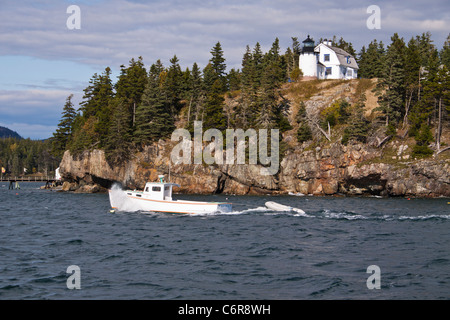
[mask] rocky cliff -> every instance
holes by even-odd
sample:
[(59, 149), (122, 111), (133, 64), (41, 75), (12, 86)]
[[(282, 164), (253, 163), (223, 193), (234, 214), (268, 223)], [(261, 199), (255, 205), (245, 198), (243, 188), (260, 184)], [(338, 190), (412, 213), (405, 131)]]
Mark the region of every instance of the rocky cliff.
[[(170, 180), (181, 185), (180, 192), (207, 194), (217, 193), (238, 194), (272, 194), (295, 193), (318, 195), (364, 195), (432, 197), (445, 196), (450, 197), (450, 161), (446, 158), (432, 158), (421, 160), (409, 160), (409, 156), (405, 156), (407, 147), (394, 141), (382, 148), (376, 148), (363, 144), (352, 144), (345, 146), (337, 142), (324, 147), (311, 148), (310, 145), (289, 150), (282, 160), (278, 174), (271, 176), (262, 175), (257, 165), (224, 165), (184, 164), (170, 165)], [(146, 181), (156, 181), (159, 174), (163, 174), (169, 180), (169, 156), (173, 146), (170, 142), (161, 141), (134, 155), (133, 159), (120, 166), (110, 167), (102, 150), (87, 151), (75, 158), (67, 150), (60, 165), (62, 177), (65, 181), (64, 190), (71, 190), (79, 192), (94, 192), (107, 190), (115, 181), (128, 188), (139, 189), (144, 187)]]

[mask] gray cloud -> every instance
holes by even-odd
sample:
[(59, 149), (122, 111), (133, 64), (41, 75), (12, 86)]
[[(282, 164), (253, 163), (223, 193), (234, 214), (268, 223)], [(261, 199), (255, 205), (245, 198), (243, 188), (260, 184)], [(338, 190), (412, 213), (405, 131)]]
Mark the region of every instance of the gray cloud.
[[(221, 42), (228, 67), (240, 68), (246, 44), (252, 48), (259, 41), (264, 51), (268, 50), (275, 38), (279, 38), (282, 52), (291, 44), (291, 37), (296, 36), (301, 41), (309, 34), (317, 40), (335, 35), (353, 43), (356, 51), (376, 38), (389, 45), (391, 35), (397, 32), (408, 41), (410, 37), (430, 31), (437, 47), (441, 47), (449, 32), (450, 6), (448, 0), (410, 1), (397, 2), (364, 0), (356, 3), (349, 0), (333, 1), (263, 0), (239, 1), (161, 0), (153, 1), (133, 0), (89, 1), (25, 0), (18, 2), (14, 0), (2, 0), (0, 4), (0, 62), (2, 56), (25, 56), (54, 61), (69, 61), (90, 66), (100, 74), (107, 65), (117, 71), (120, 65), (126, 65), (130, 59), (142, 56), (147, 66), (159, 59), (167, 66), (171, 57), (176, 54), (182, 67), (191, 67), (195, 61), (203, 68), (210, 58), (210, 51), (217, 41)], [(67, 80), (59, 75), (49, 77), (35, 84), (27, 80), (26, 70), (22, 70), (24, 78), (12, 83), (0, 82), (0, 103), (1, 121), (12, 123), (35, 123), (45, 126), (56, 126), (66, 97), (71, 93), (75, 93), (76, 104), (82, 98), (83, 82), (70, 78), (73, 64), (67, 67)], [(381, 9), (381, 30), (370, 30), (366, 28), (367, 6), (377, 4)], [(72, 3), (81, 7), (81, 30), (69, 30), (66, 26), (67, 15), (66, 10)], [(90, 79), (85, 78), (85, 86)], [(28, 122), (21, 120), (30, 117)], [(20, 86), (23, 90), (14, 90)]]
[(336, 35), (354, 43), (355, 50), (359, 50), (361, 46), (380, 36), (386, 43), (394, 32), (404, 33), (406, 37), (428, 31), (432, 32), (438, 43), (443, 43), (448, 32), (449, 13), (450, 5), (445, 1), (412, 1), (392, 4), (388, 1), (377, 1), (382, 11), (382, 30), (375, 31), (366, 29), (367, 7), (375, 1), (362, 1), (355, 5), (353, 1), (248, 1), (244, 3), (237, 1), (128, 1), (122, 0), (98, 1), (91, 4), (79, 3), (81, 10), (81, 30), (67, 30), (66, 25), (68, 3), (47, 0), (37, 5), (12, 6), (13, 1), (8, 1), (0, 14), (0, 23), (3, 31), (0, 37), (0, 54), (26, 54), (47, 59), (68, 59), (96, 65), (116, 67), (141, 54), (147, 62), (151, 63), (160, 58), (167, 62), (175, 53), (188, 66), (195, 62), (205, 64), (209, 58), (209, 50), (218, 41), (222, 42), (227, 60), (233, 66), (239, 65), (246, 45), (252, 46), (258, 41), (267, 47), (278, 37), (285, 48), (290, 45), (290, 36), (297, 36), (302, 39), (308, 33), (318, 38)]

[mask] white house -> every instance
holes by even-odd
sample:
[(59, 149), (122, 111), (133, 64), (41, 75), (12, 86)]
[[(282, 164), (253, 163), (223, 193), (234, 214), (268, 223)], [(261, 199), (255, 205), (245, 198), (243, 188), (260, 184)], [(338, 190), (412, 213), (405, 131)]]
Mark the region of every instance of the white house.
[(307, 39), (303, 41), (304, 45), (299, 60), (299, 66), (302, 71), (305, 78), (330, 79), (357, 79), (358, 65), (354, 57), (342, 49), (332, 46), (331, 41), (326, 40), (314, 47), (314, 42), (308, 35)]

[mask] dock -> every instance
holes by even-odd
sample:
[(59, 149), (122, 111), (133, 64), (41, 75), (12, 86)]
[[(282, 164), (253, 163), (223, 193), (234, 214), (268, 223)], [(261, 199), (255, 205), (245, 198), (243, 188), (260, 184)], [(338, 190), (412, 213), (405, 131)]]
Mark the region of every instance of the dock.
[(45, 177), (41, 176), (27, 177), (21, 176), (23, 177), (2, 177), (0, 178), (0, 182), (9, 182), (9, 189), (20, 189), (19, 182), (46, 182), (45, 187), (48, 188), (52, 185), (57, 183), (56, 182), (60, 180), (55, 179), (57, 178), (51, 177)]

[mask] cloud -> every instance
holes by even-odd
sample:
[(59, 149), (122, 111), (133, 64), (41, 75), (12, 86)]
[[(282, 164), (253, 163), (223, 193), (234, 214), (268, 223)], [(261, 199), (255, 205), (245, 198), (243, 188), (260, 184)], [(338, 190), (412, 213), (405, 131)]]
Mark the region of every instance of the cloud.
[[(85, 2), (78, 3), (81, 10), (81, 30), (68, 30), (66, 26), (68, 4), (55, 1), (45, 1), (38, 5), (22, 5), (15, 9), (8, 0), (6, 8), (0, 15), (2, 29), (8, 30), (0, 35), (0, 54), (27, 54), (46, 59), (66, 59), (94, 65), (117, 67), (135, 57), (142, 56), (149, 65), (158, 59), (167, 61), (175, 54), (189, 67), (194, 61), (204, 66), (210, 57), (208, 52), (218, 40), (228, 50), (224, 53), (231, 65), (239, 65), (247, 44), (252, 46), (258, 41), (268, 47), (277, 36), (284, 46), (289, 46), (291, 36), (306, 37), (307, 32), (317, 37), (345, 36), (346, 40), (354, 43), (357, 50), (364, 44), (368, 44), (375, 36), (382, 34), (388, 39), (395, 32), (401, 30), (408, 34), (411, 27), (419, 32), (434, 31), (442, 38), (448, 31), (448, 11), (449, 5), (443, 1), (431, 1), (426, 7), (419, 1), (392, 4), (388, 1), (378, 1), (382, 14), (383, 31), (376, 34), (366, 28), (367, 8), (372, 1), (355, 2), (347, 1), (334, 2), (328, 1), (248, 1), (244, 3), (236, 1), (136, 1), (114, 0), (110, 1), (97, 1), (92, 4)], [(434, 9), (433, 2), (443, 7), (441, 11)], [(433, 12), (432, 18), (427, 12)]]
[[(334, 1), (262, 0), (239, 1), (163, 0), (97, 0), (93, 1), (21, 0), (0, 0), (0, 62), (3, 68), (0, 77), (0, 121), (10, 123), (34, 123), (46, 126), (57, 125), (66, 96), (74, 92), (76, 103), (81, 99), (83, 90), (94, 72), (101, 73), (107, 65), (116, 72), (122, 64), (127, 65), (130, 59), (142, 56), (147, 68), (159, 58), (167, 66), (171, 58), (176, 54), (182, 68), (191, 67), (195, 61), (203, 68), (211, 57), (210, 50), (219, 40), (222, 45), (228, 68), (240, 68), (246, 44), (253, 48), (258, 41), (265, 52), (269, 49), (275, 38), (279, 37), (282, 53), (291, 43), (291, 37), (298, 37), (301, 42), (309, 34), (317, 41), (320, 37), (329, 38), (335, 35), (353, 43), (356, 52), (376, 38), (389, 45), (391, 36), (396, 32), (407, 41), (411, 37), (430, 30), (437, 46), (441, 47), (449, 32), (450, 18), (450, 5), (448, 0), (410, 1), (399, 2), (363, 0), (356, 3), (349, 0)], [(381, 30), (370, 30), (366, 27), (367, 7), (376, 3), (381, 9)], [(81, 8), (81, 30), (69, 30), (65, 24), (70, 15), (65, 10), (73, 3)], [(24, 64), (16, 57), (31, 57), (35, 59)], [(21, 121), (29, 116), (35, 120)]]
[(47, 126), (56, 126), (56, 125), (61, 117), (61, 113), (67, 97), (71, 94), (71, 92), (62, 90), (51, 90), (32, 89), (28, 90), (0, 90), (0, 119), (1, 123), (10, 124), (5, 126), (11, 129), (10, 125), (18, 122), (28, 123), (28, 125), (35, 123)]

